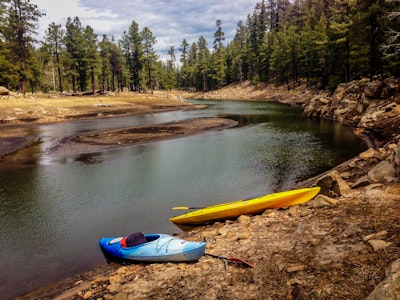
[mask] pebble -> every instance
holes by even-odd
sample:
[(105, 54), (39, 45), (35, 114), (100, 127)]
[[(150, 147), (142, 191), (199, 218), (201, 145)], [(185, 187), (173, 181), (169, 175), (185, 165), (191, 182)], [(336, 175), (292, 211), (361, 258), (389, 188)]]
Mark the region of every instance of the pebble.
[(246, 215), (242, 215), (237, 218), (239, 219), (237, 219), (240, 224), (243, 224), (250, 223), (251, 220), (250, 216)]
[(84, 294), (83, 299), (88, 299), (92, 296), (92, 292), (90, 291), (88, 291)]
[(373, 248), (374, 252), (376, 252), (381, 249), (383, 249), (389, 247), (392, 243), (384, 241), (385, 240), (369, 240), (368, 242)]
[(305, 265), (298, 265), (296, 266), (288, 267), (287, 270), (288, 273), (296, 272), (298, 271), (302, 271), (305, 267)]
[(389, 233), (385, 230), (372, 234), (368, 235), (363, 237), (363, 240), (366, 241), (373, 239), (381, 239), (385, 237)]
[(229, 233), (231, 230), (230, 228), (225, 227), (221, 228), (218, 232), (218, 234), (222, 237), (226, 237)]

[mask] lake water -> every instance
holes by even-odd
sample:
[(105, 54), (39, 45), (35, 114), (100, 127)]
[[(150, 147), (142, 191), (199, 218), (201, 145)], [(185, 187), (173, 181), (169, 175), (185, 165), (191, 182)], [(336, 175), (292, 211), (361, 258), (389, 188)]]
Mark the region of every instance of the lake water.
[[(98, 245), (99, 237), (125, 235), (135, 231), (142, 231), (146, 233), (172, 233), (181, 231), (168, 220), (178, 212), (171, 210), (173, 206), (205, 206), (240, 199), (250, 198), (291, 188), (295, 183), (327, 170), (366, 149), (364, 143), (354, 136), (352, 128), (328, 121), (304, 119), (300, 110), (284, 105), (261, 102), (235, 101), (192, 101), (209, 105), (208, 109), (80, 121), (47, 125), (36, 125), (1, 129), (13, 135), (27, 135), (40, 138), (41, 144), (33, 150), (36, 158), (28, 165), (0, 168), (0, 293), (2, 299), (9, 299), (63, 278), (89, 270), (106, 261)], [(115, 149), (90, 154), (54, 156), (50, 150), (64, 138), (91, 131), (146, 124), (154, 124), (189, 118), (213, 116), (227, 117), (240, 122), (236, 127), (183, 138)]]

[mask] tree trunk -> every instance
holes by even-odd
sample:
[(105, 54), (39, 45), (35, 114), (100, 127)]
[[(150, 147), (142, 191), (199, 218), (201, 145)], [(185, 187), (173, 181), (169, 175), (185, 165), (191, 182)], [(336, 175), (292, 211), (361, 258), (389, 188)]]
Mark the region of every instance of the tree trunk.
[(60, 62), (59, 58), (59, 54), (60, 53), (56, 52), (56, 56), (57, 68), (59, 84), (59, 89), (61, 94), (63, 91), (62, 80), (61, 73)]
[(94, 71), (91, 71), (91, 80), (92, 90), (94, 97), (96, 94), (96, 88), (95, 79), (95, 75)]

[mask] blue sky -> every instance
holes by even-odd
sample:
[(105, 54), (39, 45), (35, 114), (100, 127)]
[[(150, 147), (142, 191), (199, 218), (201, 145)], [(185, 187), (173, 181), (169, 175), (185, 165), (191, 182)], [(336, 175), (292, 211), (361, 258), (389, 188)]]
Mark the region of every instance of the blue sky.
[(147, 26), (151, 31), (158, 41), (154, 48), (161, 56), (173, 45), (176, 50), (175, 54), (179, 56), (178, 49), (184, 38), (188, 41), (190, 45), (198, 40), (200, 36), (204, 36), (208, 43), (209, 48), (212, 48), (213, 36), (216, 29), (216, 20), (221, 19), (224, 33), (226, 38), (225, 42), (231, 41), (235, 34), (238, 20), (246, 20), (248, 14), (252, 14), (258, 0), (136, 0), (31, 0), (47, 16), (41, 17), (39, 33), (40, 38), (51, 22), (65, 26), (66, 18), (78, 16), (83, 26), (90, 25), (100, 37), (105, 34), (109, 37), (113, 36), (118, 40), (123, 32), (127, 31), (132, 21), (138, 22), (140, 31)]

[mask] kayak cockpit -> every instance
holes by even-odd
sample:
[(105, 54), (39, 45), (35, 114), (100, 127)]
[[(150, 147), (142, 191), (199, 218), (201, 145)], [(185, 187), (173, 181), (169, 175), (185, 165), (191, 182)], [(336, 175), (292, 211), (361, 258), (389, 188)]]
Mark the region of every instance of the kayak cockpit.
[(155, 241), (161, 237), (161, 235), (157, 234), (149, 234), (145, 235), (141, 232), (135, 232), (125, 237), (118, 237), (113, 239), (108, 242), (109, 245), (111, 245), (119, 243), (125, 248), (135, 247), (139, 245)]

